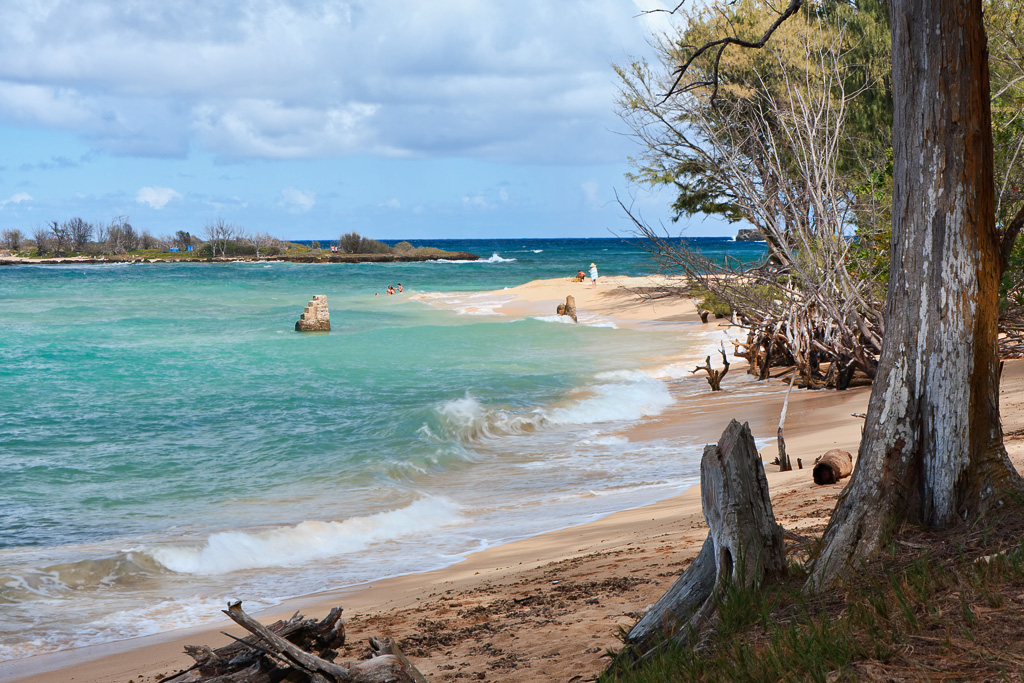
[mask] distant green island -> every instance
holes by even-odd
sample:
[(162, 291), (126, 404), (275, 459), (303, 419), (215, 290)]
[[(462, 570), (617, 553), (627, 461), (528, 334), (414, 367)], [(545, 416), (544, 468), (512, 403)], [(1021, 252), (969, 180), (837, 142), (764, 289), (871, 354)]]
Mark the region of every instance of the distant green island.
[(35, 263), (47, 264), (139, 262), (212, 262), (246, 260), (261, 260), (317, 263), (370, 262), (416, 262), (441, 259), (456, 260), (478, 260), (479, 256), (465, 252), (453, 252), (431, 247), (415, 247), (405, 240), (392, 245), (351, 232), (341, 235), (338, 240), (302, 244), (278, 239), (265, 232), (249, 232), (224, 221), (216, 221), (205, 226), (202, 238), (181, 230), (171, 236), (155, 237), (147, 231), (138, 231), (125, 219), (116, 219), (106, 226), (97, 226), (76, 218), (63, 223), (52, 222), (45, 228), (37, 229), (30, 239), (17, 229), (0, 230), (0, 265)]

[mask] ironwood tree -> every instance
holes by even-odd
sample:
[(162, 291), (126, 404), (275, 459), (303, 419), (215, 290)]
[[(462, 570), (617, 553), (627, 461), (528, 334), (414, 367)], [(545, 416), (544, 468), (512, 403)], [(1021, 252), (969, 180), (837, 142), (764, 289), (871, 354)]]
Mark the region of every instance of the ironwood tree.
[(218, 218), (214, 220), (206, 223), (203, 228), (203, 233), (206, 241), (210, 243), (213, 256), (215, 256), (219, 248), (222, 257), (226, 257), (228, 247), (231, 241), (235, 239), (240, 232), (240, 228), (234, 224), (229, 222), (222, 218)]
[[(991, 510), (1007, 505), (1024, 484), (1008, 459), (1003, 443), (998, 406), (999, 362), (997, 351), (999, 280), (1020, 226), (996, 224), (988, 56), (982, 1), (892, 0), (890, 7), (892, 57), (893, 135), (891, 272), (886, 299), (884, 336), (856, 468), (829, 522), (808, 583), (809, 590), (827, 589), (860, 560), (873, 556), (888, 535), (907, 522), (939, 530), (974, 521)], [(770, 31), (761, 41), (743, 47), (762, 47), (770, 37)], [(718, 71), (706, 85), (718, 88)]]
[[(730, 266), (712, 263), (636, 220), (637, 232), (671, 271), (682, 272), (716, 300), (727, 302), (748, 332), (745, 354), (754, 373), (765, 379), (772, 365), (795, 365), (803, 384), (845, 388), (857, 370), (873, 378), (883, 329), (881, 296), (875, 282), (850, 263), (854, 246), (845, 236), (855, 222), (856, 193), (847, 175), (861, 151), (871, 148), (849, 129), (848, 120), (857, 111), (857, 129), (876, 119), (877, 106), (863, 105), (877, 79), (865, 74), (861, 58), (850, 46), (861, 44), (864, 30), (879, 23), (849, 10), (794, 15), (784, 26), (772, 21), (759, 4), (748, 1), (692, 16), (681, 34), (658, 42), (661, 64), (687, 63), (692, 73), (684, 80), (676, 73), (663, 73), (641, 61), (617, 69), (622, 82), (620, 112), (644, 150), (634, 161), (637, 181), (676, 189), (675, 214), (714, 213), (753, 225), (768, 243), (770, 266), (737, 274)], [(776, 31), (763, 50), (739, 55), (705, 51), (705, 60), (684, 57), (706, 37), (730, 29), (752, 47), (766, 27)]]
[(855, 561), (873, 555), (886, 536), (906, 521), (938, 529), (970, 521), (1008, 502), (1007, 496), (1022, 489), (1022, 480), (1009, 461), (1003, 443), (998, 404), (999, 370), (997, 343), (999, 280), (1005, 263), (1003, 245), (1017, 236), (997, 231), (994, 214), (993, 156), (987, 47), (981, 0), (952, 3), (939, 0), (893, 0), (891, 7), (894, 112), (893, 157), (892, 265), (886, 305), (886, 331), (855, 470), (830, 520), (809, 582), (812, 588), (828, 587)]

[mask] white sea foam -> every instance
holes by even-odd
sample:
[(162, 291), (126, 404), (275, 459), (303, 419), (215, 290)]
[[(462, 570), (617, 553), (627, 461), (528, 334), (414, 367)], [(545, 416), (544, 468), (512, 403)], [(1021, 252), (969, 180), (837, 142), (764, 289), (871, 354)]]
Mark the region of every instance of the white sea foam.
[[(101, 615), (89, 625), (106, 634), (113, 634), (121, 638), (139, 637), (221, 620), (218, 615), (226, 603), (226, 599), (219, 596), (215, 598), (198, 596), (194, 598), (159, 601), (133, 609), (124, 609)], [(245, 606), (246, 610), (251, 612), (270, 607), (274, 603), (264, 603), (247, 599)]]
[(487, 259), (483, 262), (492, 263), (499, 263), (514, 262), (518, 259), (514, 258), (502, 258), (499, 254), (495, 252)]
[(516, 258), (502, 258), (498, 253), (493, 253), (492, 256), (486, 259), (473, 260), (457, 259), (437, 259), (428, 263), (444, 263), (455, 264), (504, 263), (513, 262), (517, 260)]
[(461, 398), (447, 401), (437, 407), (445, 432), (461, 441), (477, 441), (481, 439), (536, 431), (544, 425), (545, 418), (541, 411), (536, 410), (523, 414), (496, 408), (489, 408), (470, 395)]
[(638, 482), (624, 486), (610, 486), (603, 488), (588, 489), (587, 491), (567, 494), (560, 497), (560, 501), (571, 501), (586, 498), (620, 496), (625, 494), (654, 489), (685, 489), (699, 482), (699, 478), (689, 477), (646, 482)]
[(570, 317), (554, 314), (556, 315), (538, 316), (532, 316), (531, 319), (543, 322), (562, 324), (576, 324)]
[(495, 310), (515, 298), (508, 295), (495, 295), (490, 292), (480, 292), (478, 293), (424, 293), (413, 296), (413, 300), (426, 301), (430, 306), (441, 307), (453, 310), (460, 315), (471, 315), (494, 316), (498, 315)]
[(671, 363), (651, 370), (651, 376), (662, 379), (678, 379), (692, 376), (694, 367), (704, 364), (707, 357), (711, 357), (712, 367), (721, 368), (721, 352), (723, 348), (730, 363), (736, 362), (736, 358), (733, 353), (734, 349), (733, 340), (739, 341), (741, 332), (728, 328), (710, 330), (703, 334), (695, 335), (692, 346), (688, 347), (687, 352)]
[(660, 381), (653, 379), (644, 373), (638, 372), (635, 377), (621, 381), (611, 381), (594, 386), (594, 394), (571, 405), (549, 410), (547, 416), (551, 422), (559, 424), (590, 424), (615, 421), (631, 421), (659, 414), (674, 401), (667, 385)]
[(659, 414), (674, 401), (667, 385), (641, 370), (599, 373), (596, 377), (597, 383), (587, 389), (581, 397), (562, 405), (542, 407), (519, 411), (487, 406), (471, 395), (445, 402), (438, 407), (437, 411), (446, 434), (460, 441), (471, 442), (483, 439), (539, 431), (551, 425), (586, 425), (606, 422), (631, 421)]
[(202, 575), (217, 575), (245, 569), (295, 566), (318, 559), (358, 552), (375, 543), (401, 538), (410, 534), (426, 532), (458, 522), (460, 517), (457, 505), (441, 497), (421, 498), (405, 508), (334, 522), (306, 521), (294, 526), (277, 528), (256, 532), (231, 531), (212, 534), (204, 543), (197, 545), (188, 544), (143, 546), (131, 550), (150, 556), (169, 570), (179, 573)]
[[(593, 317), (589, 318), (585, 315), (578, 317), (578, 324), (584, 325), (588, 327), (618, 329), (618, 327), (614, 322)], [(531, 316), (531, 319), (543, 322), (562, 324), (577, 324), (577, 322), (572, 320), (570, 317), (553, 314), (542, 316)]]

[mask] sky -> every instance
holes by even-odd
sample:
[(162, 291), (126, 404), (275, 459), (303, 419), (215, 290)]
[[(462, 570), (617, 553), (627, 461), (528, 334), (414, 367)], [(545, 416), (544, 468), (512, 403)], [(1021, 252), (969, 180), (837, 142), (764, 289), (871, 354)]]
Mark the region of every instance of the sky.
[[(666, 14), (641, 14), (658, 0), (206, 0), (3, 0), (0, 52), (0, 229), (17, 228), (29, 236), (38, 226), (75, 217), (102, 224), (126, 215), (136, 228), (160, 236), (184, 230), (201, 235), (203, 226), (220, 219), (283, 239), (332, 239), (351, 231), (379, 239), (534, 237), (605, 237), (630, 234), (630, 224), (615, 197), (672, 235), (685, 227), (669, 220), (670, 193), (630, 186), (628, 157), (640, 151), (615, 113), (616, 81), (611, 65), (650, 55), (649, 35), (664, 28)], [(732, 235), (735, 228), (710, 219), (685, 225), (686, 235)]]

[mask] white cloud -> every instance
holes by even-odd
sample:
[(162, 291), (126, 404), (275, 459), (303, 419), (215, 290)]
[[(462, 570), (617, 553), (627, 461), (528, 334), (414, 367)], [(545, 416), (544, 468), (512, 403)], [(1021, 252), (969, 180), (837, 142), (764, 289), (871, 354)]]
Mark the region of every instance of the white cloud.
[(343, 107), (323, 110), (305, 106), (288, 106), (276, 101), (243, 99), (236, 101), (226, 108), (202, 104), (194, 109), (192, 127), (208, 149), (227, 157), (249, 157), (283, 159), (342, 155), (370, 151), (372, 134), (368, 124), (376, 110), (376, 106), (360, 103), (352, 103)]
[(181, 199), (182, 195), (171, 188), (146, 186), (139, 189), (136, 198), (137, 203), (147, 204), (154, 209), (159, 210), (164, 208), (172, 199)]
[(585, 198), (588, 205), (593, 208), (599, 208), (600, 204), (599, 192), (600, 186), (598, 182), (594, 180), (589, 180), (581, 183), (580, 188)]
[(4, 200), (0, 200), (0, 208), (4, 207), (8, 204), (19, 204), (23, 202), (33, 200), (32, 196), (24, 192), (19, 192)]
[(329, 157), (358, 154), (479, 158), (522, 161), (619, 161), (626, 142), (607, 132), (620, 126), (614, 114), (615, 85), (610, 62), (624, 62), (629, 54), (646, 54), (647, 20), (638, 17), (634, 4), (617, 0), (521, 0), (515, 3), (415, 0), (403, 4), (399, 18), (391, 4), (361, 0), (254, 0), (225, 3), (127, 3), (109, 0), (6, 0), (0, 32), (0, 121), (72, 130), (101, 148), (118, 154), (183, 155), (191, 148), (228, 159)]
[(309, 211), (316, 204), (316, 196), (315, 192), (309, 191), (305, 191), (292, 187), (286, 187), (281, 192), (281, 198), (279, 205), (295, 213), (301, 213)]
[(391, 198), (377, 205), (382, 208), (396, 209), (400, 209), (402, 206), (401, 202), (396, 198)]

